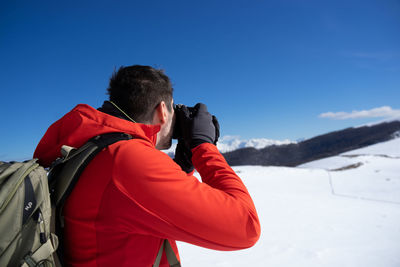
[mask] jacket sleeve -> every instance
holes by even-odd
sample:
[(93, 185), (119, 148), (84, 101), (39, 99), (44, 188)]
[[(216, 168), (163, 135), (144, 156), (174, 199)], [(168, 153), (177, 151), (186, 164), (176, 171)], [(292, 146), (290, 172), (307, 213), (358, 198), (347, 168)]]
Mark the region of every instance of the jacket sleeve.
[(260, 237), (260, 224), (254, 204), (246, 188), (240, 179), (230, 167), (214, 145), (206, 143), (200, 145), (192, 150), (193, 154), (192, 160), (202, 179), (202, 183), (195, 177), (187, 174), (167, 155), (149, 146), (124, 146), (119, 151), (113, 172), (114, 182), (116, 186), (125, 196), (129, 198), (136, 211), (140, 209), (140, 215), (132, 217), (127, 216), (127, 223), (132, 224), (132, 229), (138, 229), (137, 225), (143, 225), (146, 232), (145, 234), (186, 242), (212, 249), (225, 250), (235, 250), (247, 248), (253, 246)]

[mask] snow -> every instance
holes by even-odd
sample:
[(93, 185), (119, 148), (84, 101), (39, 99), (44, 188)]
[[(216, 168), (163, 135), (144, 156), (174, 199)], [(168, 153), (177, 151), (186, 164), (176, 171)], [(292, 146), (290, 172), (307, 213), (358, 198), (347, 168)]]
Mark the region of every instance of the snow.
[(398, 138), (385, 142), (373, 145), (363, 148), (344, 153), (343, 152), (344, 155), (365, 154), (376, 154), (385, 155), (383, 154), (393, 157), (400, 157), (400, 138)]
[[(385, 201), (400, 202), (400, 137), (392, 140), (341, 154), (340, 155), (307, 163), (299, 166), (303, 168), (322, 168), (330, 171), (329, 173), (332, 178), (333, 185), (338, 194), (348, 195), (352, 195), (356, 192), (358, 197), (370, 199), (378, 198)], [(345, 171), (338, 171), (340, 168), (350, 168)]]
[[(262, 228), (261, 238), (254, 247), (245, 250), (230, 252), (216, 251), (194, 246), (183, 242), (178, 242), (183, 266), (282, 266), (311, 267), (316, 266), (339, 267), (400, 267), (400, 137), (387, 142), (345, 153), (341, 155), (304, 164), (296, 168), (280, 167), (240, 166), (233, 168), (243, 180), (252, 196), (258, 212)], [(361, 162), (361, 166), (340, 170), (335, 170)]]

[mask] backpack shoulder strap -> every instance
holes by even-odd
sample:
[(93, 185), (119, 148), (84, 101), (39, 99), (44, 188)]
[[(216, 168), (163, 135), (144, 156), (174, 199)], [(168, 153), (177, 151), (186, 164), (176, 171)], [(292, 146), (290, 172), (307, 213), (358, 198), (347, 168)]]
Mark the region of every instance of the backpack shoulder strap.
[(132, 139), (132, 136), (124, 133), (107, 133), (95, 137), (91, 139), (81, 147), (78, 149), (66, 146), (62, 147), (64, 157), (54, 162), (49, 172), (49, 182), (51, 189), (53, 202), (57, 207), (62, 206), (74, 187), (83, 171), (95, 156), (106, 147), (118, 141)]
[(165, 251), (168, 262), (170, 266), (171, 267), (181, 267), (181, 265), (174, 252), (172, 248), (168, 239), (165, 239), (161, 245), (161, 246), (158, 252), (157, 256), (153, 265), (153, 267), (159, 267), (159, 263), (160, 264), (163, 251)]

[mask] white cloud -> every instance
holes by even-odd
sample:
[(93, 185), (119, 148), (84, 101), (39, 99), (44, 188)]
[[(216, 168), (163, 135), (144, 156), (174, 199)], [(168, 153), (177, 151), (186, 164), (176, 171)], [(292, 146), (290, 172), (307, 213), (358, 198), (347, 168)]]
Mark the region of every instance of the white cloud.
[(329, 112), (323, 113), (318, 116), (321, 118), (326, 118), (340, 120), (350, 119), (371, 118), (391, 118), (400, 117), (400, 110), (393, 109), (389, 106), (382, 106), (384, 107), (380, 107), (368, 110), (357, 111), (357, 110), (350, 112)]

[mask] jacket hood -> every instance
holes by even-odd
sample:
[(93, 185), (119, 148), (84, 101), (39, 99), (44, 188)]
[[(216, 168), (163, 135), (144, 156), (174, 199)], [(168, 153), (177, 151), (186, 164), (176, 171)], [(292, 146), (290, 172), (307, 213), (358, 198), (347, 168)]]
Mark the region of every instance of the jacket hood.
[(115, 132), (121, 132), (129, 134), (136, 138), (140, 138), (146, 140), (155, 146), (156, 142), (156, 136), (160, 129), (160, 125), (149, 125), (138, 123), (134, 123), (130, 121), (107, 114), (95, 109), (88, 105), (84, 104), (79, 104), (73, 109), (49, 127), (39, 143), (34, 153), (34, 158), (38, 158), (40, 164), (46, 167), (50, 166), (53, 161), (61, 156), (61, 146), (66, 145), (74, 147), (79, 147), (95, 136), (106, 133)]

